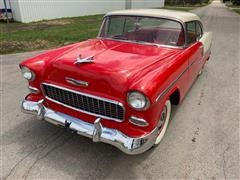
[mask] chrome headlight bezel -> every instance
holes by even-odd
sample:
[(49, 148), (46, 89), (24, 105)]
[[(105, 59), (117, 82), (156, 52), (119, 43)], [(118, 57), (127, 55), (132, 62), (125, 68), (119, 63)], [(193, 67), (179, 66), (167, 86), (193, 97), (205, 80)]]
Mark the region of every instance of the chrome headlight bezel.
[(127, 101), (129, 105), (129, 106), (138, 111), (142, 111), (146, 110), (150, 106), (150, 102), (147, 96), (146, 96), (142, 93), (138, 91), (130, 91), (129, 93), (128, 91), (127, 97)]
[(25, 79), (29, 81), (33, 81), (35, 78), (35, 73), (28, 68), (29, 67), (24, 66), (20, 66), (21, 71), (24, 78)]

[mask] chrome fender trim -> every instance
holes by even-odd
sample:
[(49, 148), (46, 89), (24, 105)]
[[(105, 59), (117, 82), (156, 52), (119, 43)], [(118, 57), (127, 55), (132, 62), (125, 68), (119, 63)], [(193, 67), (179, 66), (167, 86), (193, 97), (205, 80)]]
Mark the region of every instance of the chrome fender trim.
[(37, 115), (37, 119), (47, 121), (55, 125), (60, 125), (70, 129), (71, 130), (75, 131), (79, 134), (86, 137), (91, 138), (95, 142), (102, 142), (113, 145), (122, 151), (127, 154), (134, 155), (142, 153), (149, 149), (153, 146), (158, 132), (157, 127), (150, 133), (144, 136), (137, 138), (130, 137), (124, 134), (118, 130), (109, 128), (102, 126), (101, 122), (101, 118), (97, 117), (94, 124), (89, 123), (77, 118), (68, 115), (63, 113), (54, 111), (48, 108), (43, 105), (43, 99), (37, 102), (25, 100), (23, 100), (21, 108), (23, 112)]

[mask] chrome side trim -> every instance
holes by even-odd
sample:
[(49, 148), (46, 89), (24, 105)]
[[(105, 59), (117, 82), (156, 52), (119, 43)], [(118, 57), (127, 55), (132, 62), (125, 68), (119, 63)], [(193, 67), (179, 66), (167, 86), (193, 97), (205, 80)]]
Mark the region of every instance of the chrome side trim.
[[(160, 98), (166, 94), (175, 84), (185, 73), (186, 72), (189, 70), (192, 65), (198, 61), (199, 60), (196, 60), (192, 62), (179, 76), (173, 81), (172, 82), (166, 89), (159, 94), (155, 101), (157, 102)], [(204, 57), (202, 57), (200, 61), (202, 61)]]
[(38, 119), (47, 121), (55, 125), (59, 125), (76, 132), (81, 135), (90, 138), (95, 142), (102, 142), (113, 145), (122, 151), (127, 154), (134, 155), (142, 153), (148, 150), (154, 145), (158, 131), (157, 127), (153, 130), (147, 135), (135, 138), (128, 136), (116, 129), (109, 128), (105, 127), (101, 124), (101, 118), (97, 118), (94, 123), (95, 124), (88, 123), (83, 120), (76, 118), (66, 114), (54, 111), (46, 107), (42, 103), (42, 99), (38, 102), (29, 101), (27, 100), (23, 100), (22, 105), (22, 111), (26, 113), (34, 114), (42, 117), (38, 118)]
[[(60, 86), (47, 83), (43, 83), (41, 84), (46, 85), (54, 87), (68, 91), (78, 94), (86, 96), (93, 98), (94, 98), (108, 102), (118, 105), (122, 107), (124, 112), (123, 115), (124, 118), (125, 116), (125, 108), (123, 104), (117, 101), (108, 99), (88, 94), (66, 88)], [(124, 120), (124, 119), (122, 120), (114, 118), (112, 118), (105, 116), (93, 113), (79, 109), (73, 107), (60, 102), (53, 99), (47, 96), (45, 92), (43, 87), (41, 87), (43, 92), (44, 92), (44, 96), (47, 97), (45, 98), (53, 102), (68, 108), (84, 113), (97, 117), (100, 117), (109, 120), (113, 120), (119, 122), (123, 122)]]

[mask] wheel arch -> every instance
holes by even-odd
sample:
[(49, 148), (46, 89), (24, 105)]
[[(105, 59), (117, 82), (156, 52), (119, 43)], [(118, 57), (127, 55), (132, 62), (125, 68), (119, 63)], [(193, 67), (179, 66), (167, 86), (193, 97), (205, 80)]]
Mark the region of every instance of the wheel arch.
[(170, 91), (168, 96), (171, 103), (172, 104), (174, 105), (178, 105), (180, 103), (181, 99), (180, 89), (177, 87), (174, 88)]

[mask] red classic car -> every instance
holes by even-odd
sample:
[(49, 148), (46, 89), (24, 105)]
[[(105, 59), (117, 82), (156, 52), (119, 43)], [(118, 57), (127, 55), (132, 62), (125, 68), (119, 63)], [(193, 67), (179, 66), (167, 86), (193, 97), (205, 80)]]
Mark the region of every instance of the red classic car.
[(95, 142), (102, 142), (110, 144), (129, 154), (139, 154), (160, 143), (167, 129), (171, 113), (171, 105), (177, 105), (181, 102), (194, 81), (201, 72), (206, 62), (209, 58), (212, 39), (212, 34), (203, 32), (203, 26), (198, 16), (192, 13), (154, 9), (147, 9), (143, 10), (127, 10), (117, 11), (106, 14), (97, 38), (55, 49), (24, 61), (20, 65), (23, 77), (28, 80), (30, 93), (25, 98), (22, 103), (22, 110), (27, 113), (36, 114), (38, 120), (45, 120), (56, 125), (60, 125), (79, 134), (90, 138)]

